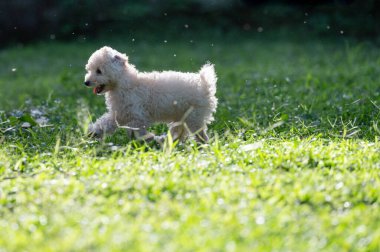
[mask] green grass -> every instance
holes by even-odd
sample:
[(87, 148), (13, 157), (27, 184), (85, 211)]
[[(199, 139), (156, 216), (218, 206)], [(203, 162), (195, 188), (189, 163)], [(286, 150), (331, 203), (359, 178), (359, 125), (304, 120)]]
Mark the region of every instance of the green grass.
[[(173, 40), (163, 37), (154, 39), (116, 37), (78, 43), (48, 42), (4, 49), (0, 53), (0, 251), (380, 251), (380, 97), (380, 49), (369, 41), (359, 42), (345, 38), (328, 39), (308, 38), (304, 39), (234, 36), (213, 35), (211, 39), (197, 36)], [(219, 79), (217, 93), (219, 104), (215, 122), (210, 126), (211, 142), (205, 145), (169, 143), (163, 148), (129, 141), (123, 131), (98, 142), (85, 137), (86, 125), (105, 110), (103, 98), (94, 96), (83, 84), (84, 66), (90, 53), (106, 43), (128, 54), (139, 70), (162, 70), (197, 71), (208, 59), (215, 64)], [(48, 119), (46, 127), (33, 126), (42, 116)], [(167, 128), (155, 125), (152, 130), (162, 134)], [(27, 122), (33, 127), (20, 127)]]

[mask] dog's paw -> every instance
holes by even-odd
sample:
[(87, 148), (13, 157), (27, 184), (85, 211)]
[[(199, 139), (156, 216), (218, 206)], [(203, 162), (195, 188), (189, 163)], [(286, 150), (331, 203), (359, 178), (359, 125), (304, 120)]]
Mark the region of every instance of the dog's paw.
[(103, 133), (101, 130), (97, 130), (92, 123), (91, 125), (89, 125), (87, 136), (93, 138), (102, 138), (103, 134), (101, 133)]
[(102, 135), (95, 132), (89, 131), (87, 134), (88, 137), (93, 138), (102, 138)]
[(163, 134), (165, 135), (155, 136), (154, 137), (154, 142), (155, 140), (158, 144), (163, 145), (167, 137), (167, 135)]

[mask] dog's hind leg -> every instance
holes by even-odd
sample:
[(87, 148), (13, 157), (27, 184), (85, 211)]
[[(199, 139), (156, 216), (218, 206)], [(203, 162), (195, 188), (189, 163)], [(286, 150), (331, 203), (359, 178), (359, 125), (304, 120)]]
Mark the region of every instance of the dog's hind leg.
[(207, 143), (209, 139), (209, 138), (206, 132), (206, 129), (203, 129), (201, 130), (195, 134), (196, 138), (196, 141), (199, 142)]
[(178, 140), (182, 141), (185, 136), (185, 130), (183, 125), (181, 124), (183, 123), (171, 123), (169, 126), (170, 133), (172, 137), (173, 141)]
[(189, 115), (184, 125), (187, 133), (195, 136), (195, 140), (199, 143), (204, 143), (208, 142), (209, 139), (206, 132), (207, 130), (207, 125), (203, 122), (202, 118), (204, 117), (202, 113), (199, 113), (199, 111), (195, 111)]

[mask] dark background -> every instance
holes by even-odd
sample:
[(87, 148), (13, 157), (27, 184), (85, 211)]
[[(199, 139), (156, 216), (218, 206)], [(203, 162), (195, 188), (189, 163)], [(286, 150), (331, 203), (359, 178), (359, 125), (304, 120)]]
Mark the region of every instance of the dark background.
[(100, 34), (111, 34), (120, 33), (129, 34), (138, 32), (147, 35), (159, 32), (167, 35), (180, 36), (184, 28), (184, 24), (194, 30), (208, 30), (219, 33), (234, 32), (256, 33), (261, 31), (274, 32), (284, 29), (288, 31), (306, 31), (324, 35), (342, 33), (348, 36), (360, 38), (377, 38), (380, 33), (380, 1), (373, 0), (363, 1), (356, 0), (322, 1), (294, 1), (232, 0), (142, 0), (135, 1), (107, 0), (65, 0), (61, 1), (43, 0), (13, 0), (0, 2), (0, 46), (24, 43), (32, 41), (49, 39), (64, 40), (82, 39), (84, 37), (93, 38)]

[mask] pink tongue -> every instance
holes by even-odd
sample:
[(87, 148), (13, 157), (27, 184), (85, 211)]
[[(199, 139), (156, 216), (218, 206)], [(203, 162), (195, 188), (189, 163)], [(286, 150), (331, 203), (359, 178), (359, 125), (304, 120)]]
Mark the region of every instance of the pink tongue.
[(93, 89), (93, 93), (96, 94), (97, 94), (97, 87), (94, 87)]

